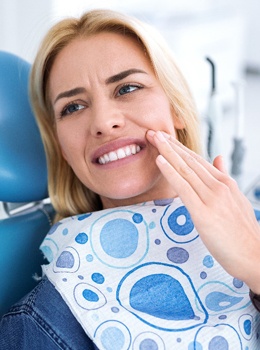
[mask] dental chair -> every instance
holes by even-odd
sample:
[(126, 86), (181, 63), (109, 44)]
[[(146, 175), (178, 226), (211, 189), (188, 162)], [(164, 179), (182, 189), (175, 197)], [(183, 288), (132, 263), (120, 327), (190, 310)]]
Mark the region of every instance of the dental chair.
[(47, 171), (45, 155), (39, 132), (30, 106), (28, 92), (28, 84), (30, 68), (30, 64), (17, 56), (0, 50), (0, 317), (17, 301), (31, 290), (37, 284), (37, 280), (34, 276), (41, 276), (41, 265), (45, 262), (39, 250), (39, 246), (51, 226), (54, 213), (53, 209), (48, 200), (47, 183)]

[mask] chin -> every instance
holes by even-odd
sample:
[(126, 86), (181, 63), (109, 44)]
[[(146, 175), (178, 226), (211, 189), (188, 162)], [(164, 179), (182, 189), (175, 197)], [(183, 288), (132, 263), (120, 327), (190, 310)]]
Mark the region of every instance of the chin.
[(138, 191), (133, 189), (133, 188), (129, 188), (131, 189), (117, 190), (113, 191), (113, 192), (106, 195), (104, 196), (111, 199), (112, 200), (129, 200), (129, 199), (138, 197), (143, 195), (143, 191)]
[[(122, 186), (115, 188), (114, 191), (109, 191), (109, 193), (104, 193), (100, 195), (102, 200), (103, 204), (108, 203), (107, 207), (112, 206), (121, 206), (141, 203), (147, 201), (153, 200), (154, 198), (153, 194), (154, 194), (155, 190), (153, 187), (149, 186), (136, 186), (132, 185), (122, 187)], [(106, 206), (105, 204), (104, 207)]]

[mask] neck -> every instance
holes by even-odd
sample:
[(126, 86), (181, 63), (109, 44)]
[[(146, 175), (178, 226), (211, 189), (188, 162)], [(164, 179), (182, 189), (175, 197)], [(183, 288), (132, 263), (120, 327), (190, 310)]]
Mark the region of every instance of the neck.
[(104, 209), (116, 208), (117, 207), (133, 205), (145, 202), (153, 201), (170, 198), (174, 198), (178, 196), (177, 195), (176, 193), (172, 191), (161, 191), (152, 196), (151, 195), (150, 193), (134, 196), (134, 197), (118, 199), (111, 198), (101, 197), (101, 201)]

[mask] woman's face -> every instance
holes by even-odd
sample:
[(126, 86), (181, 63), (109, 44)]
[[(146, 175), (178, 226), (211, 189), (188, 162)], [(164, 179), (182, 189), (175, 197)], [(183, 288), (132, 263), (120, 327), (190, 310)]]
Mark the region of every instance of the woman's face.
[(175, 129), (184, 127), (179, 121), (173, 122), (173, 112), (169, 102), (153, 71), (151, 65), (142, 48), (134, 39), (114, 33), (103, 32), (85, 39), (78, 39), (72, 42), (61, 51), (55, 61), (51, 71), (49, 80), (50, 96), (54, 111), (58, 141), (64, 157), (70, 165), (81, 182), (87, 187), (100, 195), (104, 208), (126, 205), (151, 200), (175, 196), (168, 183), (163, 177), (155, 163), (155, 159), (158, 154), (157, 149), (146, 140), (146, 130), (162, 130), (174, 135)]

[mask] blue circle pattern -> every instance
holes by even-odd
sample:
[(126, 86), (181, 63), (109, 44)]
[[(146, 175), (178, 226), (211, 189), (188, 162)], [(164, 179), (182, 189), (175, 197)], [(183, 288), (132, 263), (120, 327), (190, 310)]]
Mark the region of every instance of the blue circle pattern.
[[(130, 267), (142, 261), (145, 257), (149, 248), (149, 226), (141, 214), (127, 210), (114, 210), (113, 212), (103, 215), (91, 224), (90, 229), (90, 242), (92, 250), (98, 260), (108, 266), (121, 269)], [(124, 216), (124, 218), (118, 217), (119, 216)]]
[(181, 247), (172, 247), (174, 248), (170, 248), (167, 252), (167, 255), (168, 259), (174, 263), (181, 264), (185, 263), (189, 258), (189, 254), (187, 250)]
[(140, 214), (135, 213), (133, 216), (133, 222), (137, 224), (142, 222), (143, 220), (143, 216)]
[(127, 350), (130, 348), (131, 340), (131, 334), (127, 326), (125, 326), (122, 322), (109, 320), (100, 324), (95, 331), (94, 338), (99, 338), (99, 348), (106, 350)]
[(86, 244), (88, 240), (88, 237), (86, 233), (82, 232), (80, 233), (76, 236), (75, 241), (80, 244)]
[[(168, 222), (170, 229), (178, 235), (182, 236), (183, 235), (187, 235), (194, 229), (194, 225), (189, 214), (187, 210), (184, 206), (177, 208), (173, 213), (172, 212), (168, 218)], [(184, 216), (186, 220), (184, 224), (180, 224), (178, 223), (178, 219), (180, 216)]]
[[(105, 224), (101, 231), (100, 238), (100, 242), (103, 250), (110, 256), (118, 259), (122, 259), (131, 256), (136, 250), (138, 243), (138, 231), (135, 225), (127, 220), (123, 219), (114, 219)], [(113, 240), (118, 244), (111, 244), (111, 238), (113, 232)]]
[[(187, 350), (227, 350), (233, 348), (243, 350), (242, 343), (246, 344), (253, 339), (254, 317), (249, 313), (243, 312), (249, 305), (246, 287), (241, 280), (232, 279), (232, 284), (228, 285), (222, 281), (216, 281), (211, 277), (211, 270), (220, 269), (212, 257), (202, 244), (187, 209), (180, 202), (166, 199), (147, 204), (114, 209), (80, 215), (76, 217), (68, 218), (54, 225), (42, 245), (42, 249), (51, 262), (52, 269), (46, 269), (47, 277), (60, 284), (60, 288), (72, 288), (72, 301), (81, 309), (93, 312), (86, 316), (87, 324), (93, 324), (93, 338), (99, 348), (105, 350), (126, 350), (131, 348), (135, 350), (166, 350), (173, 340), (172, 336), (167, 340), (171, 332), (176, 332), (174, 350), (183, 349), (185, 342)], [(233, 321), (228, 317), (237, 311), (240, 317), (237, 323), (238, 329), (228, 323)], [(190, 247), (194, 245), (202, 247), (197, 251)], [(65, 236), (68, 243), (66, 247), (61, 249), (64, 244)], [(196, 271), (198, 278), (191, 272), (191, 267)], [(75, 222), (80, 223), (75, 233)], [(115, 314), (118, 320), (108, 318)], [(187, 344), (187, 333), (190, 337)], [(227, 322), (219, 324), (220, 320)]]
[(146, 339), (142, 341), (140, 345), (140, 350), (158, 350), (158, 347), (155, 341), (151, 339)]
[(93, 273), (91, 277), (94, 282), (98, 284), (103, 284), (105, 280), (104, 276), (102, 274), (98, 273)]
[(168, 238), (174, 242), (180, 244), (187, 244), (194, 240), (198, 239), (198, 234), (195, 228), (190, 215), (187, 209), (182, 205), (177, 208), (173, 211), (171, 211), (171, 206), (167, 206), (165, 211), (161, 219), (161, 226), (163, 231)]
[(214, 261), (212, 257), (213, 256), (207, 255), (203, 260), (203, 264), (205, 267), (212, 268), (214, 265)]

